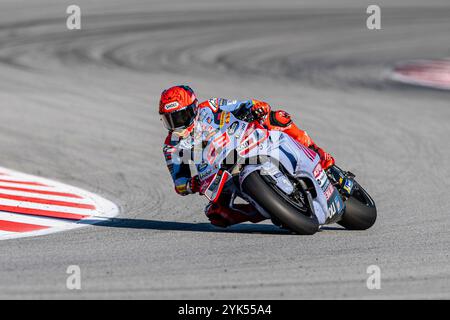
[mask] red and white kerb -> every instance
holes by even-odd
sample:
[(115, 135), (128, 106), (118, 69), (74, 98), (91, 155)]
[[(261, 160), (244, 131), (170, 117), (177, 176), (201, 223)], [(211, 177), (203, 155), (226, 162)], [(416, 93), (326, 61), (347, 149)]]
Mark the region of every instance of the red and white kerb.
[(391, 73), (391, 79), (397, 81), (409, 84), (429, 87), (446, 90), (450, 90), (450, 59), (443, 59), (439, 60), (421, 60), (404, 62), (396, 66)]
[(119, 214), (119, 208), (113, 203), (94, 194), (81, 189), (54, 181), (26, 174), (0, 167), (0, 240), (41, 235), (77, 228), (104, 221)]

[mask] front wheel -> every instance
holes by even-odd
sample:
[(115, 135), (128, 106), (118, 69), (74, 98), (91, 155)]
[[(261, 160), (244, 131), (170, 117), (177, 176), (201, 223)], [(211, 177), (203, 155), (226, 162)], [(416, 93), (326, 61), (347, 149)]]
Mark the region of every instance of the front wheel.
[(262, 177), (259, 171), (254, 171), (246, 177), (242, 184), (242, 190), (265, 211), (286, 227), (298, 234), (303, 235), (311, 235), (317, 232), (319, 228), (319, 224), (317, 218), (312, 213), (311, 209), (302, 204), (304, 213), (299, 210), (299, 203), (296, 203), (280, 190), (276, 190), (276, 186), (271, 184)]
[(360, 186), (355, 182), (356, 189), (354, 193), (350, 198), (345, 201), (346, 207), (342, 219), (337, 223), (349, 230), (364, 230), (368, 229), (373, 226), (376, 220), (377, 216), (377, 211), (375, 203), (368, 193)]

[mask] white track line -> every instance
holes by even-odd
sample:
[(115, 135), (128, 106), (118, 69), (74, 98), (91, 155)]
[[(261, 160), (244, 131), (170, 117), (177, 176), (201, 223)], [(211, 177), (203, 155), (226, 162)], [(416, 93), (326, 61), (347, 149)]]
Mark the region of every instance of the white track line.
[(0, 181), (0, 187), (2, 186), (18, 188), (30, 189), (34, 190), (43, 191), (57, 191), (54, 186), (44, 186), (28, 185), (10, 182), (6, 182)]
[(0, 187), (0, 194), (4, 194), (11, 195), (26, 197), (35, 198), (45, 200), (49, 200), (60, 201), (76, 203), (81, 204), (94, 204), (88, 199), (80, 198), (66, 197), (54, 195), (38, 194), (31, 193), (27, 192), (13, 190), (1, 189)]
[(17, 234), (14, 232), (0, 231), (0, 240), (11, 239), (11, 238), (15, 238)]
[(0, 220), (7, 220), (7, 221), (23, 223), (38, 225), (52, 227), (64, 227), (69, 226), (74, 223), (66, 220), (50, 218), (33, 216), (24, 215), (4, 212), (0, 212)]
[(81, 215), (95, 215), (96, 210), (79, 208), (54, 205), (36, 203), (24, 201), (20, 201), (5, 199), (0, 199), (0, 204), (15, 207), (25, 208), (30, 209), (45, 210), (56, 211), (60, 212)]

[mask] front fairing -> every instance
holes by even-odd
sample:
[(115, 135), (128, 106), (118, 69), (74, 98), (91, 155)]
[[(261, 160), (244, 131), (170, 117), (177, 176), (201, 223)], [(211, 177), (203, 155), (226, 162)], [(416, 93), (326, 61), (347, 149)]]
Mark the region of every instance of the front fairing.
[[(231, 112), (224, 111), (219, 113), (213, 113), (208, 107), (200, 111), (196, 120), (193, 133), (194, 141), (194, 155), (193, 159), (201, 182), (201, 191), (205, 191), (207, 187), (216, 173), (220, 169), (221, 165), (230, 153), (237, 149), (245, 138), (244, 134), (249, 124), (246, 122), (238, 120)], [(226, 163), (233, 159), (227, 160)]]

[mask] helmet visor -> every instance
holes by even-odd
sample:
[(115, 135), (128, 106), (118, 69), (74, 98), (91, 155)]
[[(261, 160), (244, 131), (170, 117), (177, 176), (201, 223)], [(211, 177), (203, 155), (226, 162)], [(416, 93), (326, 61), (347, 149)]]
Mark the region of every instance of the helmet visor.
[(195, 109), (195, 103), (194, 103), (181, 110), (170, 113), (161, 114), (161, 118), (164, 124), (167, 129), (172, 131), (176, 129), (187, 128), (193, 121), (196, 114)]

